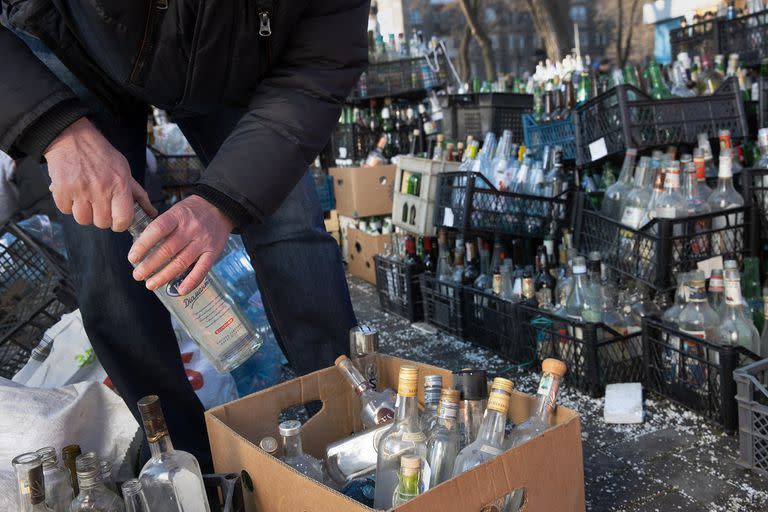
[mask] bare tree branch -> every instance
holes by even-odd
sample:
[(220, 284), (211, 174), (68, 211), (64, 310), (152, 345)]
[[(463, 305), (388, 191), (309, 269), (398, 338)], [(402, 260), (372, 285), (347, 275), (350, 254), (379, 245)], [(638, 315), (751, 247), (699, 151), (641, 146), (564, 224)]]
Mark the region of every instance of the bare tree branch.
[(473, 10), (468, 0), (459, 0), (460, 7), (467, 21), (467, 24), (472, 34), (477, 41), (482, 53), (485, 69), (486, 79), (492, 82), (495, 78), (495, 65), (493, 52), (490, 40), (485, 32), (478, 19), (479, 7), (479, 2)]
[(637, 11), (640, 4), (640, 0), (633, 0), (631, 9), (630, 13), (628, 33), (626, 39), (624, 46), (624, 53), (620, 56), (621, 62), (622, 68), (626, 63), (629, 58), (631, 51), (633, 32), (636, 21)]
[(469, 49), (472, 36), (469, 26), (466, 26), (461, 39), (458, 56), (459, 66), (459, 73), (463, 82), (469, 81), (470, 67)]
[(555, 61), (560, 60), (570, 51), (571, 47), (570, 37), (571, 31), (570, 19), (568, 14), (567, 3), (557, 0), (526, 0), (536, 31), (541, 38), (548, 58)]

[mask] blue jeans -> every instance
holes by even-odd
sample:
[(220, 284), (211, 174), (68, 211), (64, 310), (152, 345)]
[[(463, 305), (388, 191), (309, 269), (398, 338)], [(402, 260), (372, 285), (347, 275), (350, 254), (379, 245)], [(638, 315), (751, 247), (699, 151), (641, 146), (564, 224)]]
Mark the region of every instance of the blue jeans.
[[(66, 243), (86, 331), (98, 357), (116, 388), (136, 418), (140, 421), (136, 403), (143, 396), (156, 393), (160, 398), (175, 446), (195, 454), (205, 472), (213, 471), (202, 407), (186, 376), (168, 312), (155, 296), (131, 277), (132, 269), (126, 258), (132, 241), (128, 234), (77, 225), (71, 216), (62, 216)], [(295, 371), (303, 374), (331, 365), (338, 355), (348, 353), (348, 330), (357, 323), (352, 307), (339, 249), (335, 241), (325, 230), (322, 211), (312, 177), (307, 173), (276, 212), (263, 223), (244, 227), (242, 236), (256, 274), (268, 318), (277, 340)], [(146, 112), (137, 112), (135, 118), (118, 120), (94, 104), (91, 119), (113, 145), (126, 156), (135, 178), (142, 184), (144, 177)], [(207, 115), (179, 120), (179, 125), (206, 166), (246, 110), (229, 106)], [(24, 38), (45, 64), (89, 103), (95, 101), (59, 62), (35, 40)], [(258, 162), (254, 162), (254, 179), (258, 181)], [(98, 421), (98, 411), (94, 411), (94, 421)]]

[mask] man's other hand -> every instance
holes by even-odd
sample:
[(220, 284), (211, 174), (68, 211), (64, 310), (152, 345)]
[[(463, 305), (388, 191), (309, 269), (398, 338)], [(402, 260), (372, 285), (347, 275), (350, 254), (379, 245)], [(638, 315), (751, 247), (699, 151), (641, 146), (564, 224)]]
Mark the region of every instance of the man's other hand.
[(151, 216), (158, 214), (150, 203), (147, 193), (132, 177), (128, 163), (124, 156), (112, 146), (87, 118), (81, 118), (63, 131), (49, 146), (44, 153), (52, 183), (50, 187), (56, 205), (62, 213), (73, 215), (76, 222), (82, 225), (94, 225), (102, 229), (110, 228), (115, 232), (125, 231), (134, 220), (133, 204), (135, 200)]
[(217, 260), (234, 226), (233, 222), (219, 210), (201, 197), (193, 195), (177, 203), (167, 211), (152, 221), (142, 234), (134, 243), (128, 255), (129, 261), (134, 265), (138, 264), (133, 273), (134, 280), (140, 281), (148, 278), (146, 285), (148, 289), (153, 290), (162, 286), (191, 269), (178, 288), (180, 294), (185, 295), (199, 285)]

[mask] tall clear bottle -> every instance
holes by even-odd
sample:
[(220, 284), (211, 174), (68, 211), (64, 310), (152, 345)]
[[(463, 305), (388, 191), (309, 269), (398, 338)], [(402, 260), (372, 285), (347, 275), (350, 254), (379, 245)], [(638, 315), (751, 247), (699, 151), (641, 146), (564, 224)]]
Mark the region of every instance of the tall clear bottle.
[(40, 457), (43, 467), (43, 471), (45, 486), (45, 501), (49, 508), (56, 512), (68, 510), (70, 504), (74, 498), (73, 491), (70, 480), (70, 475), (67, 470), (58, 465), (58, 459), (55, 447), (49, 447), (40, 448), (36, 453)]
[[(79, 456), (76, 461), (77, 467), (77, 473), (80, 492), (70, 506), (69, 512), (124, 512), (124, 504), (117, 494), (107, 488), (101, 480), (101, 474), (98, 457), (92, 451)], [(158, 506), (158, 510), (164, 510), (173, 511), (182, 509), (164, 508)], [(206, 512), (209, 510), (206, 503)], [(199, 508), (194, 510), (203, 510)]]
[[(687, 216), (694, 216), (703, 215), (709, 213), (710, 209), (707, 203), (707, 196), (701, 196), (702, 191), (698, 184), (696, 169), (694, 162), (687, 162), (684, 168), (684, 183), (686, 210)], [(695, 236), (690, 239), (689, 248), (692, 254), (696, 256), (706, 256), (709, 252), (709, 240), (706, 234), (709, 230), (710, 223), (709, 219), (699, 219), (692, 223), (692, 227), (695, 233), (701, 233), (701, 235)]]
[(724, 282), (723, 271), (720, 269), (713, 269), (709, 281), (708, 300), (711, 307), (718, 315), (721, 322), (725, 314)]
[(670, 161), (665, 166), (665, 175), (663, 192), (657, 196), (653, 204), (653, 209), (650, 213), (650, 218), (667, 219), (681, 218), (687, 216), (687, 206), (684, 198), (680, 192), (680, 166), (678, 161)]
[(699, 191), (699, 196), (706, 201), (711, 194), (712, 190), (707, 184), (706, 181), (707, 176), (706, 173), (707, 169), (703, 151), (699, 147), (693, 149), (693, 161), (696, 173), (697, 184)]
[(488, 395), (487, 386), (487, 373), (482, 370), (475, 370), (466, 368), (453, 373), (453, 387), (460, 392), (460, 401), (458, 426), (461, 449), (473, 442), (478, 433), (487, 402)]
[[(160, 300), (185, 328), (191, 337), (200, 347), (202, 351), (220, 373), (228, 373), (250, 358), (262, 345), (263, 339), (228, 294), (223, 284), (213, 272), (209, 273), (200, 285), (186, 295), (181, 296), (177, 289), (189, 272), (185, 273), (164, 286), (153, 291)], [(134, 221), (128, 230), (136, 240), (150, 224), (151, 219), (138, 204), (134, 204)]]
[(742, 301), (740, 278), (737, 270), (725, 270), (725, 315), (719, 326), (719, 341), (724, 344), (728, 344), (736, 346), (741, 346), (757, 354), (760, 349), (760, 336), (750, 319), (745, 313)]
[(345, 378), (353, 388), (360, 400), (361, 406), (361, 418), (364, 428), (371, 428), (391, 422), (393, 420), (395, 411), (394, 402), (394, 398), (390, 389), (383, 392), (379, 392), (372, 388), (367, 379), (359, 372), (350, 359), (343, 355), (336, 359), (335, 364)]
[(626, 149), (624, 162), (618, 180), (605, 191), (601, 208), (602, 214), (614, 220), (620, 220), (622, 215), (624, 203), (633, 188), (633, 183), (632, 179), (637, 155), (637, 150), (633, 148)]
[(401, 457), (405, 455), (415, 455), (422, 459), (422, 479), (428, 483), (432, 475), (426, 459), (427, 454), (426, 437), (420, 426), (417, 395), (418, 370), (415, 366), (405, 365), (400, 367), (398, 387), (397, 409), (394, 423), (388, 432), (379, 439), (376, 472), (376, 485), (374, 499), (374, 509), (390, 509), (393, 504), (393, 496), (398, 484), (398, 479)]
[(698, 146), (702, 153), (705, 163), (705, 173), (707, 178), (713, 178), (717, 176), (718, 170), (714, 163), (714, 159), (708, 134), (706, 132), (698, 133)]
[(122, 484), (122, 491), (126, 512), (150, 512), (149, 505), (141, 483), (138, 479), (131, 479)]
[(452, 475), (454, 463), (460, 449), (459, 445), (458, 418), (460, 394), (459, 390), (447, 389), (442, 389), (437, 422), (433, 429), (428, 433), (427, 450), (427, 458), (431, 471), (430, 488), (450, 479)]
[(323, 473), (322, 462), (309, 454), (304, 453), (301, 435), (302, 424), (296, 420), (289, 420), (280, 423), (277, 427), (282, 438), (283, 452), (281, 459), (287, 464), (304, 475), (316, 481), (323, 483), (325, 479)]
[(437, 421), (438, 410), (443, 383), (441, 375), (428, 375), (424, 377), (424, 409), (421, 414), (420, 418), (422, 430), (426, 435), (431, 431)]
[(145, 464), (140, 473), (139, 478), (145, 491), (150, 507), (171, 512), (210, 512), (208, 501), (199, 464), (195, 457), (187, 452), (174, 449), (164, 417), (159, 397), (154, 394), (138, 400), (138, 407), (151, 454), (149, 461)]
[[(731, 150), (727, 149), (720, 152), (719, 168), (717, 185), (708, 199), (707, 202), (712, 212), (716, 212), (744, 206), (744, 198), (734, 188), (732, 173), (732, 161)], [(735, 233), (733, 229), (722, 231), (727, 227), (732, 227), (740, 224), (743, 214), (730, 214), (714, 217), (711, 222), (712, 230), (721, 230), (713, 232), (711, 236), (713, 248), (713, 254), (725, 254), (735, 250)]]
[(57, 509), (51, 508), (46, 505), (46, 499), (42, 461), (36, 453), (29, 452), (18, 455), (11, 461), (16, 474), (18, 494), (18, 512), (59, 512), (66, 509)]
[(573, 287), (568, 298), (566, 305), (566, 314), (570, 318), (580, 321), (596, 323), (601, 321), (602, 315), (602, 302), (596, 297), (587, 277), (586, 263), (584, 257), (575, 257), (573, 267)]

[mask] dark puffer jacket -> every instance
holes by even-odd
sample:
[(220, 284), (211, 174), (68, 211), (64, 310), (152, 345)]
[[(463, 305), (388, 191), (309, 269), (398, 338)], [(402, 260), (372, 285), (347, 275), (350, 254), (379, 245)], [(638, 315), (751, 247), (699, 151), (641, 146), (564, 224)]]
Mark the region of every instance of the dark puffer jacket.
[[(221, 105), (243, 105), (248, 110), (208, 167), (199, 185), (214, 192), (212, 201), (239, 224), (261, 219), (275, 211), (325, 144), (339, 116), (342, 102), (367, 64), (366, 22), (370, 0), (1, 0), (10, 26), (40, 38), (95, 95), (117, 115), (151, 103), (180, 116), (209, 112)], [(12, 31), (0, 25), (0, 144), (0, 149), (14, 155), (39, 156), (59, 132), (87, 112), (70, 90), (46, 69)]]

